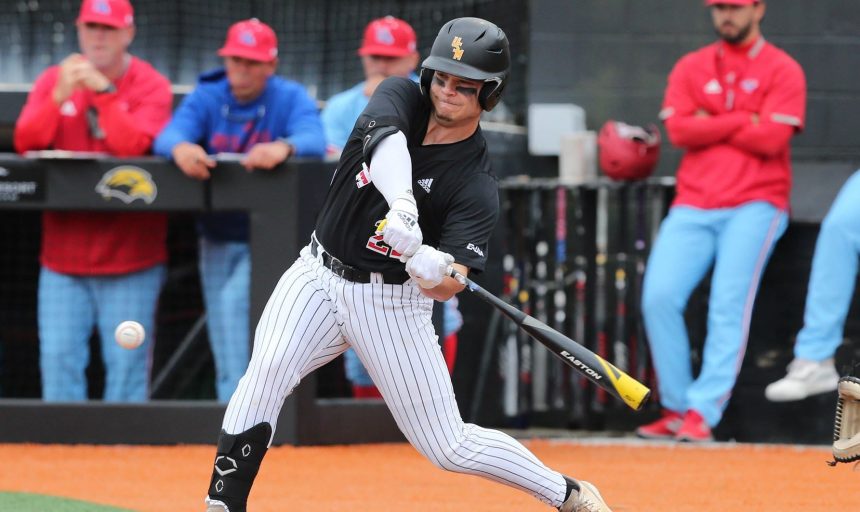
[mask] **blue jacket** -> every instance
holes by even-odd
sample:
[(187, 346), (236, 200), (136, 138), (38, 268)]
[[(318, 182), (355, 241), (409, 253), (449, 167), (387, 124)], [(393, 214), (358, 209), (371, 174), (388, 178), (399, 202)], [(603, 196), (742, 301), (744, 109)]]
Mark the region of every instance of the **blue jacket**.
[[(360, 82), (351, 88), (334, 95), (326, 101), (326, 105), (321, 114), (322, 122), (325, 130), (326, 140), (332, 152), (341, 152), (346, 144), (356, 121), (369, 102), (369, 98), (364, 93), (365, 82)], [(417, 74), (410, 73), (409, 78), (416, 82), (420, 79)]]
[[(240, 103), (232, 96), (224, 69), (217, 69), (201, 75), (194, 91), (184, 98), (171, 120), (154, 141), (153, 150), (155, 154), (171, 159), (173, 146), (181, 142), (199, 143), (209, 154), (222, 153), (245, 153), (256, 143), (285, 139), (295, 147), (295, 157), (322, 157), (325, 150), (325, 137), (316, 105), (303, 86), (296, 82), (275, 76), (269, 78), (264, 92), (256, 99), (247, 103)], [(245, 215), (218, 214), (207, 216), (200, 222), (203, 235), (216, 240), (248, 240), (247, 219)]]

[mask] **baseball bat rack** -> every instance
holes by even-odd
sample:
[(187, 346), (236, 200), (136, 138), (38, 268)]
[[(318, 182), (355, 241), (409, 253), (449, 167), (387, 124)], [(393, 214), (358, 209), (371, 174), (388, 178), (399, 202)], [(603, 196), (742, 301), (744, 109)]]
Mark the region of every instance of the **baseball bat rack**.
[[(674, 178), (651, 178), (636, 182), (616, 182), (604, 179), (574, 186), (555, 179), (515, 177), (500, 182), (501, 217), (502, 300), (579, 342), (656, 392), (656, 381), (640, 310), (640, 300), (646, 260), (674, 194)], [(549, 355), (546, 348), (503, 322), (488, 336), (482, 358), (497, 358), (498, 365), (482, 362), (477, 384), (484, 390), (493, 368), (497, 368), (502, 390), (500, 400), (507, 423), (512, 427), (545, 426), (592, 429), (604, 428), (608, 416), (622, 414), (628, 407)], [(648, 408), (660, 401), (654, 395)]]

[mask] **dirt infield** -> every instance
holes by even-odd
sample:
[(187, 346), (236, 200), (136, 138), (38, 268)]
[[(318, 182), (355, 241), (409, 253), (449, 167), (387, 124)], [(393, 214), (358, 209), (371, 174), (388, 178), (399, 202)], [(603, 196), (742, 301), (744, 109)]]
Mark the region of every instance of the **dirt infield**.
[[(691, 446), (633, 442), (537, 440), (525, 442), (549, 466), (597, 484), (615, 512), (720, 512), (731, 511), (782, 512), (790, 510), (850, 510), (845, 498), (860, 487), (860, 469), (850, 466), (828, 467), (829, 449), (821, 447), (763, 446), (722, 444)], [(327, 511), (385, 512), (390, 511), (443, 511), (534, 512), (551, 510), (525, 494), (478, 478), (461, 476), (437, 470), (405, 444), (324, 447), (276, 447), (271, 450), (261, 470), (249, 504), (250, 512)], [(208, 446), (149, 447), (107, 446), (8, 445), (0, 445), (5, 467), (0, 472), (0, 491), (15, 491), (67, 497), (145, 512), (201, 511), (215, 449)]]

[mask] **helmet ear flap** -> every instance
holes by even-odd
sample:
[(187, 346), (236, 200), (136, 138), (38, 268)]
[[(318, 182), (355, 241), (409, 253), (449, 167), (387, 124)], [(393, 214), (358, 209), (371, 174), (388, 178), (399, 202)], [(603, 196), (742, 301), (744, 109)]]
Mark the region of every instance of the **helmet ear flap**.
[(422, 67), (420, 71), (419, 78), (419, 82), (421, 91), (425, 98), (430, 102), (430, 93), (431, 81), (435, 71), (428, 68)]
[(506, 79), (499, 82), (489, 80), (484, 82), (484, 83), (479, 94), (479, 105), (486, 111), (491, 111), (500, 100), (501, 96), (506, 84)]

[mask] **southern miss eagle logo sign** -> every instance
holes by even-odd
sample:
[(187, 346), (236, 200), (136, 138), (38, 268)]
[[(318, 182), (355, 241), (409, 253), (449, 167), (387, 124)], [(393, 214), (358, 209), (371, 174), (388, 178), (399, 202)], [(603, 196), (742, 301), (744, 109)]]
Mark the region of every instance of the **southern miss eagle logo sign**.
[(128, 205), (138, 199), (150, 204), (154, 201), (157, 195), (157, 187), (149, 172), (135, 166), (125, 165), (111, 169), (105, 173), (94, 189), (107, 200), (113, 197), (119, 199)]

